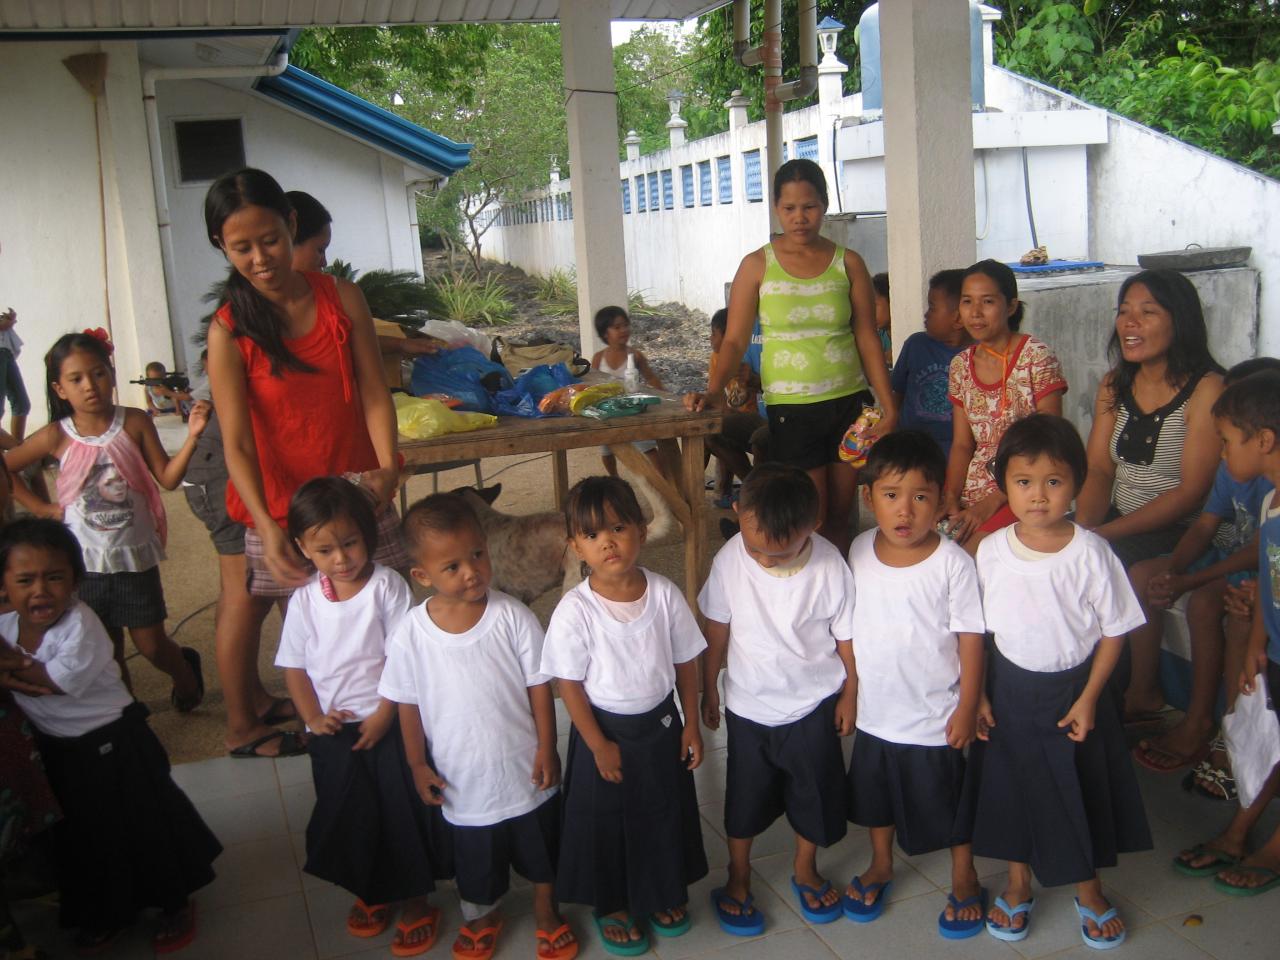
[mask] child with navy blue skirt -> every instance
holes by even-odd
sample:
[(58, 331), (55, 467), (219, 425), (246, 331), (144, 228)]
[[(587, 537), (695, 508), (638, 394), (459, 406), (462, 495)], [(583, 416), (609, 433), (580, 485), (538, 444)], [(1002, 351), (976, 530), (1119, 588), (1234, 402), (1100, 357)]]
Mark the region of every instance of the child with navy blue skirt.
[(983, 540), (976, 557), (987, 628), (995, 635), (988, 671), (988, 700), (979, 711), (979, 743), (969, 759), (981, 768), (973, 844), (975, 854), (1009, 861), (1009, 884), (988, 913), (987, 932), (1004, 942), (1026, 939), (1034, 906), (1031, 887), (1032, 873), (1043, 887), (1074, 883), (1082, 940), (1087, 947), (1103, 950), (1119, 946), (1127, 936), (1124, 923), (1103, 894), (1097, 869), (1116, 865), (1119, 854), (1151, 849), (1152, 840), (1114, 696), (1107, 686), (1129, 632), (1146, 621), (1123, 568), (1104, 540), (1066, 518), (1088, 468), (1084, 447), (1072, 424), (1059, 417), (1038, 413), (1011, 426), (1000, 443), (992, 470), (1018, 522)]
[(564, 789), (564, 820), (557, 888), (563, 900), (591, 905), (603, 948), (612, 955), (635, 956), (649, 951), (648, 929), (661, 938), (680, 936), (690, 928), (687, 887), (708, 873), (692, 772), (702, 761), (702, 742), (697, 717), (698, 661), (706, 643), (683, 595), (671, 581), (636, 564), (646, 536), (646, 521), (631, 486), (619, 478), (588, 477), (571, 488), (565, 510), (568, 534), (575, 553), (592, 569), (589, 578), (562, 598), (548, 625), (541, 670), (559, 679), (559, 691), (572, 720)]
[(371, 560), (378, 525), (371, 500), (358, 486), (339, 476), (309, 480), (292, 496), (287, 519), (290, 536), (318, 572), (290, 598), (275, 664), (284, 669), (290, 696), (312, 735), (308, 743), (316, 800), (306, 831), (306, 872), (349, 890), (356, 898), (345, 921), (348, 934), (360, 938), (378, 937), (390, 924), (394, 904), (403, 903), (391, 952), (401, 958), (426, 952), (437, 938), (439, 911), (427, 901), (436, 878), (448, 872), (439, 812), (420, 803), (406, 758), (395, 703), (378, 695), (390, 633), (408, 613), (413, 596), (400, 574)]
[(979, 885), (971, 850), (972, 796), (963, 752), (974, 740), (982, 687), (984, 618), (974, 562), (965, 551), (936, 531), (947, 461), (935, 438), (920, 431), (898, 431), (877, 442), (859, 476), (878, 527), (855, 538), (849, 555), (855, 588), (853, 647), (857, 687), (856, 737), (848, 775), (850, 820), (871, 830), (872, 860), (868, 870), (853, 878), (844, 896), (845, 915), (856, 922), (870, 922), (882, 913), (893, 874), (893, 839), (910, 856), (950, 848), (953, 886), (938, 921), (939, 933), (947, 939), (964, 939), (981, 932), (986, 910), (986, 891)]

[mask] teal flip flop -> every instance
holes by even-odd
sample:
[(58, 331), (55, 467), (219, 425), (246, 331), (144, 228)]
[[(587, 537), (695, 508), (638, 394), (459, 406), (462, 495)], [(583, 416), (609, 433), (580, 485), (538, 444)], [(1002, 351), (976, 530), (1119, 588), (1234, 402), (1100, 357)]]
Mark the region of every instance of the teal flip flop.
[(592, 914), (603, 947), (607, 953), (619, 956), (638, 956), (648, 952), (650, 947), (648, 935), (644, 935), (639, 939), (617, 942), (606, 937), (605, 930), (611, 928), (619, 928), (625, 930), (629, 937), (633, 930), (640, 929), (634, 918), (630, 918), (625, 922), (614, 917)]
[(1221, 892), (1231, 896), (1240, 897), (1250, 897), (1258, 895), (1280, 886), (1280, 872), (1266, 867), (1235, 864), (1222, 869), (1234, 869), (1255, 876), (1265, 878), (1262, 883), (1249, 887), (1235, 885), (1225, 881), (1219, 876), (1215, 876), (1213, 880), (1213, 886)]
[[(1175, 856), (1172, 860), (1172, 866), (1174, 870), (1188, 877), (1199, 878), (1214, 875), (1239, 863), (1239, 858), (1201, 843)], [(1208, 855), (1213, 858), (1210, 862), (1195, 867), (1189, 862)]]
[(651, 914), (648, 919), (652, 932), (660, 937), (673, 938), (681, 936), (688, 932), (691, 927), (691, 919), (686, 906), (684, 915), (680, 920), (672, 922), (662, 922), (656, 914)]

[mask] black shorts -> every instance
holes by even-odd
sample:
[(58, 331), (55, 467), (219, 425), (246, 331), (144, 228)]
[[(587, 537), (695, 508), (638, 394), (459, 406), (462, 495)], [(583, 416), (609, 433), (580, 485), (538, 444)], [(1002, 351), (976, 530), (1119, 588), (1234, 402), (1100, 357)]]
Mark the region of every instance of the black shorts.
[(848, 775), (849, 800), (848, 815), (852, 822), (865, 827), (895, 827), (897, 843), (907, 855), (914, 856), (969, 842), (972, 828), (972, 816), (965, 802), (965, 763), (963, 752), (947, 746), (927, 746), (893, 743), (860, 730), (856, 734)]
[(531, 883), (551, 883), (555, 881), (561, 811), (560, 795), (556, 793), (533, 811), (487, 826), (450, 826), (455, 862), (457, 891), (463, 900), (480, 905), (494, 904), (508, 891), (511, 868)]
[(1268, 658), (1265, 677), (1267, 690), (1270, 701), (1271, 709), (1280, 715), (1280, 664)]
[(724, 711), (728, 738), (725, 819), (726, 835), (731, 838), (750, 838), (759, 835), (784, 813), (795, 833), (824, 848), (838, 842), (846, 832), (844, 765), (840, 741), (834, 725), (834, 711), (838, 693), (822, 701), (807, 717), (773, 728)]
[(750, 453), (753, 438), (756, 431), (767, 424), (766, 419), (754, 412), (733, 411), (725, 414), (722, 423), (722, 429), (718, 439), (728, 445), (745, 453)]
[(229, 518), (226, 507), (227, 479), (218, 479), (205, 484), (184, 484), (183, 491), (192, 512), (205, 526), (209, 533), (212, 544), (219, 555), (243, 555), (245, 526)]
[(86, 573), (77, 586), (78, 597), (90, 607), (107, 628), (137, 628), (163, 624), (167, 614), (160, 574), (158, 566), (141, 572)]
[(767, 409), (770, 434), (770, 456), (772, 460), (807, 470), (837, 462), (840, 443), (849, 427), (855, 422), (864, 407), (874, 405), (874, 396), (868, 389), (851, 395), (807, 404), (770, 404)]

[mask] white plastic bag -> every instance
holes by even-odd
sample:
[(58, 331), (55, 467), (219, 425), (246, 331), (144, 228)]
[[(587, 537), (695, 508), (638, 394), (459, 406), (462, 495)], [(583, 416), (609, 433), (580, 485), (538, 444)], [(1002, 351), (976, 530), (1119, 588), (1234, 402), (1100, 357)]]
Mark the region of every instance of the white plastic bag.
[(489, 336), (458, 322), (432, 318), (425, 321), (419, 330), (423, 334), (438, 338), (446, 343), (451, 348), (464, 345), (471, 345), (486, 357), (491, 356), (492, 342)]
[(1274, 767), (1280, 762), (1280, 719), (1267, 705), (1267, 689), (1265, 673), (1255, 678), (1254, 691), (1249, 694), (1240, 694), (1236, 699), (1233, 711), (1223, 717), (1222, 726), (1241, 806), (1248, 807), (1253, 804)]

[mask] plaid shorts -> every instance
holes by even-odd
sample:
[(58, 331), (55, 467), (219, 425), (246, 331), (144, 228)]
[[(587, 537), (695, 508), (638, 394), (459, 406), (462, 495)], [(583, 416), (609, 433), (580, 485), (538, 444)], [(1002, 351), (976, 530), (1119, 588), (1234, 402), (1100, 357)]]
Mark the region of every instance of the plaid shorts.
[(107, 628), (137, 628), (163, 624), (167, 614), (159, 568), (156, 566), (142, 572), (86, 573), (77, 586), (78, 597), (90, 607)]
[[(246, 583), (248, 591), (252, 596), (272, 599), (287, 598), (296, 588), (282, 586), (276, 582), (266, 564), (263, 541), (255, 528), (246, 526), (244, 537), (244, 549), (246, 560)], [(396, 570), (406, 570), (412, 563), (412, 559), (405, 546), (400, 527), (400, 517), (393, 504), (387, 503), (378, 507), (377, 520), (378, 543), (373, 556), (373, 561)], [(298, 562), (309, 573), (314, 573), (314, 567), (299, 555)]]

